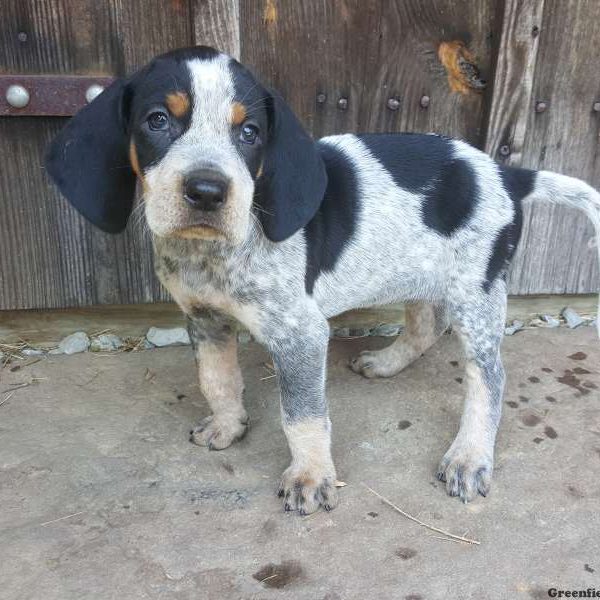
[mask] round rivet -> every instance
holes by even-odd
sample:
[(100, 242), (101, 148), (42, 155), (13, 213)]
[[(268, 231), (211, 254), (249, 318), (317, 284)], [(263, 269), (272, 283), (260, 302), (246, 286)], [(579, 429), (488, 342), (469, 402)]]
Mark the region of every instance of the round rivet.
[(535, 112), (540, 113), (545, 112), (548, 107), (547, 103), (543, 101), (538, 101), (535, 105)]
[(342, 97), (338, 100), (337, 105), (338, 109), (343, 110), (347, 110), (348, 106), (348, 99), (344, 97)]
[(511, 154), (510, 146), (506, 145), (502, 145), (499, 149), (499, 153), (503, 156), (507, 156)]
[(93, 84), (86, 89), (85, 97), (87, 102), (90, 103), (99, 95), (104, 91), (104, 87), (97, 84)]
[(8, 87), (6, 94), (6, 99), (10, 106), (17, 108), (22, 108), (26, 107), (29, 103), (30, 97), (29, 93), (26, 88), (20, 85), (15, 84)]
[(397, 111), (400, 107), (400, 103), (399, 99), (392, 97), (387, 100), (387, 108), (393, 111)]
[(600, 112), (600, 101), (595, 101), (593, 105), (593, 111), (596, 112)]
[(23, 43), (27, 41), (28, 37), (26, 32), (19, 32), (17, 35), (17, 37), (18, 41)]
[(430, 97), (427, 95), (423, 95), (420, 100), (420, 105), (422, 108), (426, 108), (429, 106), (430, 102)]
[(316, 99), (317, 103), (322, 104), (326, 102), (327, 97), (325, 93), (318, 93), (316, 97)]

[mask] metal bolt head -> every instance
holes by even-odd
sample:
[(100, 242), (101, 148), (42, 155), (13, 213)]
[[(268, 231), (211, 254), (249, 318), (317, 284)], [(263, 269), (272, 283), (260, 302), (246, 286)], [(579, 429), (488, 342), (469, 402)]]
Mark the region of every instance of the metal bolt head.
[(92, 84), (94, 85), (89, 86), (86, 91), (85, 96), (87, 103), (91, 103), (94, 99), (104, 91), (104, 87), (97, 84)]
[(348, 99), (344, 97), (342, 97), (338, 100), (337, 105), (338, 109), (343, 110), (347, 110), (348, 106)]
[(19, 42), (23, 43), (27, 41), (28, 37), (26, 32), (20, 32), (17, 34), (17, 38)]
[(510, 155), (511, 151), (510, 146), (505, 144), (505, 145), (500, 146), (499, 151), (500, 155), (505, 157)]
[(548, 107), (547, 103), (544, 101), (537, 101), (535, 105), (535, 112), (538, 113), (542, 113), (546, 111)]
[(397, 111), (400, 107), (400, 101), (396, 98), (392, 97), (387, 100), (387, 108), (393, 111)]
[(600, 112), (600, 101), (597, 101), (593, 103), (593, 111), (596, 112)]
[(9, 105), (15, 108), (22, 108), (26, 107), (29, 103), (30, 99), (30, 95), (26, 88), (20, 85), (15, 84), (10, 86), (9, 86), (6, 92), (6, 99)]
[(422, 108), (428, 108), (428, 107), (430, 103), (430, 97), (427, 95), (423, 95), (421, 98), (419, 103)]
[(316, 99), (317, 103), (322, 104), (326, 102), (327, 98), (326, 94), (324, 93), (318, 93), (316, 97)]

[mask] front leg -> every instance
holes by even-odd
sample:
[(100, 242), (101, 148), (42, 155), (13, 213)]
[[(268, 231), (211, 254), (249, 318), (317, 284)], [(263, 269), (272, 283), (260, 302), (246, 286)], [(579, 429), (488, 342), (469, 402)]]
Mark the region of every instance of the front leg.
[(213, 450), (220, 450), (230, 446), (232, 442), (243, 437), (247, 429), (248, 417), (243, 405), (243, 381), (237, 358), (237, 335), (235, 322), (225, 315), (210, 309), (195, 309), (188, 316), (188, 329), (195, 352), (201, 390), (207, 401), (213, 414), (204, 419), (191, 431), (190, 441)]
[(292, 457), (291, 465), (284, 472), (278, 494), (284, 498), (284, 507), (286, 511), (298, 510), (302, 514), (310, 514), (321, 506), (326, 510), (332, 510), (337, 504), (336, 473), (331, 454), (331, 428), (325, 394), (326, 364), (329, 326), (323, 316), (318, 313), (309, 316), (304, 314), (298, 325), (269, 343), (281, 390), (281, 404), (283, 428), (288, 441)]

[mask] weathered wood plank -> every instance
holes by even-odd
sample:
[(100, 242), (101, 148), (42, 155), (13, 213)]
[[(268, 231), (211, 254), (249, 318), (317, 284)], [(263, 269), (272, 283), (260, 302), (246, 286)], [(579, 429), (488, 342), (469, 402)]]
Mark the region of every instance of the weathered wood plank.
[[(488, 0), (474, 3), (467, 0), (450, 3), (439, 0), (424, 3), (413, 0), (402, 2), (371, 1), (363, 2), (356, 0), (337, 3), (305, 2), (292, 3), (267, 0), (261, 2), (241, 2), (242, 58), (268, 83), (277, 89), (289, 102), (315, 136), (356, 131), (432, 131), (464, 138), (480, 144), (484, 102), (484, 95), (474, 91), (464, 95), (450, 92), (445, 69), (436, 55), (441, 41), (462, 40), (468, 44), (484, 77), (490, 72), (496, 15), (494, 2)], [(387, 106), (391, 98), (400, 101), (396, 111)], [(341, 110), (338, 103), (342, 97), (348, 101), (346, 110)], [(429, 96), (428, 108), (421, 107), (422, 96)], [(327, 96), (324, 102), (317, 102), (318, 93)]]
[(240, 0), (192, 0), (192, 6), (194, 25), (194, 38), (196, 44), (212, 46), (219, 50), (239, 59), (241, 49), (240, 26)]
[[(157, 303), (153, 304), (113, 306), (109, 305), (84, 307), (77, 309), (0, 311), (0, 343), (10, 344), (24, 341), (35, 347), (53, 347), (64, 337), (76, 331), (84, 331), (91, 335), (108, 330), (124, 337), (138, 338), (144, 336), (150, 326), (163, 327), (177, 327), (185, 325), (184, 316), (174, 303)], [(596, 295), (576, 296), (542, 296), (510, 297), (508, 304), (508, 320), (519, 319), (524, 321), (542, 314), (558, 315), (565, 306), (570, 306), (583, 315), (594, 315), (598, 304)], [(356, 329), (373, 327), (382, 323), (402, 324), (404, 320), (404, 305), (396, 304), (374, 308), (350, 311), (330, 320), (331, 327), (345, 327)]]
[(498, 161), (507, 164), (520, 165), (523, 159), (522, 155), (531, 103), (534, 72), (543, 10), (544, 0), (533, 0), (526, 2), (519, 0), (506, 0), (500, 39), (485, 137), (484, 150)]
[[(123, 236), (110, 236), (96, 230), (83, 220), (59, 195), (44, 175), (43, 155), (46, 145), (64, 121), (60, 119), (23, 118), (17, 119), (0, 119), (0, 162), (3, 166), (0, 181), (0, 309), (78, 306), (101, 303), (149, 302), (168, 298), (153, 275), (151, 243), (141, 227), (130, 226)], [(157, 53), (193, 43), (193, 27), (188, 0), (137, 0), (101, 2), (90, 0), (7, 0), (3, 5), (3, 26), (0, 33), (1, 71), (17, 73), (52, 73), (121, 75), (132, 72)]]
[[(473, 56), (482, 79), (488, 79), (492, 70), (492, 59), (498, 22), (495, 2), (487, 1), (472, 2), (468, 0), (455, 2), (407, 0), (403, 2), (381, 2), (378, 28), (369, 38), (366, 67), (364, 73), (358, 129), (362, 131), (409, 131), (434, 132), (464, 139), (476, 145), (482, 145), (482, 125), (486, 95), (473, 87), (467, 87), (467, 93), (454, 93), (449, 85), (447, 72), (437, 55), (442, 42), (462, 41)], [(388, 106), (389, 99), (397, 99), (401, 102), (398, 110), (391, 110)], [(430, 100), (426, 109), (421, 106), (422, 96), (427, 96)]]
[[(600, 189), (600, 171), (598, 167), (600, 114), (592, 111), (593, 103), (600, 98), (600, 83), (596, 56), (600, 31), (600, 4), (595, 0), (545, 0), (531, 100), (527, 110), (527, 127), (522, 150), (522, 166), (555, 171), (579, 177)], [(583, 293), (595, 291), (600, 287), (600, 277), (596, 251), (592, 244), (593, 230), (585, 216), (572, 209), (545, 204), (526, 208), (521, 246), (515, 256), (509, 282), (510, 292), (519, 294), (542, 293)], [(534, 109), (537, 101), (547, 102), (548, 110), (537, 114)]]

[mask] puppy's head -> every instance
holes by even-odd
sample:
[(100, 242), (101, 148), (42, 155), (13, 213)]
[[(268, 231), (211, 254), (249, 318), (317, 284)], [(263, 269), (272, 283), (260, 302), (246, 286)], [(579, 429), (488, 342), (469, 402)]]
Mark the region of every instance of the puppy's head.
[(324, 195), (326, 184), (325, 168), (315, 145), (286, 104), (275, 94), (267, 90), (238, 62), (212, 48), (197, 47), (175, 51), (157, 58), (130, 78), (118, 80), (75, 116), (52, 143), (47, 156), (48, 171), (69, 201), (90, 221), (105, 231), (118, 232), (124, 229), (132, 208), (136, 175), (142, 183), (147, 222), (154, 234), (164, 237), (221, 240), (236, 244), (247, 238), (253, 217), (260, 221), (267, 237), (280, 242), (305, 225), (314, 215)]

